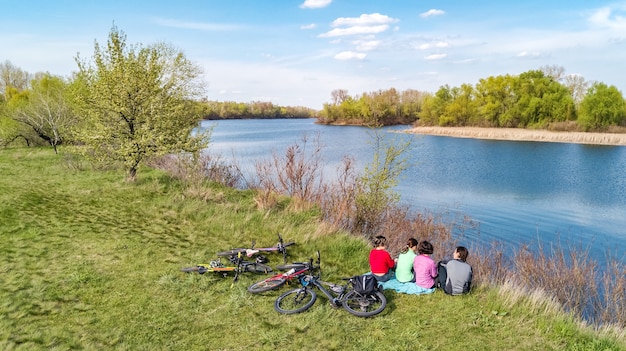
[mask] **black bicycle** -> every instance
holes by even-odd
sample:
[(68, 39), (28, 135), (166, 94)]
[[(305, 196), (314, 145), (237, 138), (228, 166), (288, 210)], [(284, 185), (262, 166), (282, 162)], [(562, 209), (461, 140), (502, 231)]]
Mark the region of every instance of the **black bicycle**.
[(238, 281), (239, 274), (247, 272), (262, 274), (267, 274), (273, 271), (271, 267), (257, 260), (249, 261), (243, 259), (243, 253), (233, 255), (229, 256), (230, 265), (223, 264), (220, 259), (210, 261), (208, 264), (198, 264), (194, 266), (181, 268), (181, 271), (189, 273), (196, 272), (200, 274), (204, 274), (208, 272), (216, 273), (225, 277), (232, 273), (234, 274), (234, 281)]
[(310, 271), (316, 274), (312, 274), (302, 275), (298, 278), (301, 285), (299, 288), (286, 292), (279, 296), (275, 302), (275, 308), (277, 312), (284, 314), (291, 314), (304, 312), (314, 305), (317, 298), (315, 288), (322, 292), (328, 299), (332, 307), (342, 307), (351, 314), (361, 317), (368, 317), (376, 315), (382, 312), (386, 306), (387, 302), (385, 295), (375, 287), (375, 289), (367, 292), (360, 292), (355, 289), (359, 276), (342, 278), (347, 282), (343, 285), (336, 284), (320, 280), (321, 271), (320, 266), (320, 257), (318, 251), (317, 265), (313, 265), (313, 259), (310, 260), (309, 267)]
[(276, 245), (272, 247), (258, 248), (254, 248), (255, 242), (253, 241), (250, 248), (236, 248), (226, 251), (217, 252), (217, 256), (232, 256), (241, 253), (245, 254), (247, 257), (251, 257), (261, 252), (280, 252), (283, 256), (283, 263), (287, 263), (287, 247), (291, 246), (295, 244), (295, 242), (285, 242), (280, 234), (278, 234), (279, 241)]

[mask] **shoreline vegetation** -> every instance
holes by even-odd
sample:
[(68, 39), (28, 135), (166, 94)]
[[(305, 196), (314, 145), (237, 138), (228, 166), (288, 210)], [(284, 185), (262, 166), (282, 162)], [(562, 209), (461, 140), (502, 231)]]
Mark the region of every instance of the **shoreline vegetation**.
[(576, 132), (567, 132), (543, 130), (533, 130), (518, 128), (492, 128), (470, 127), (453, 127), (426, 126), (422, 127), (413, 127), (401, 132), (412, 134), (416, 134), (478, 139), (491, 140), (521, 141), (540, 142), (555, 142), (597, 145), (626, 146), (626, 134), (618, 133)]

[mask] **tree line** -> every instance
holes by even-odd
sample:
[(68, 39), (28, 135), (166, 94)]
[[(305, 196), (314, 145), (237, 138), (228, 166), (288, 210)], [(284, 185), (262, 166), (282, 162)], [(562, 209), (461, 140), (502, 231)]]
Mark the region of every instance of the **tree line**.
[(577, 130), (586, 131), (608, 131), (615, 127), (626, 127), (626, 100), (617, 88), (601, 82), (587, 82), (579, 75), (564, 75), (564, 68), (556, 66), (545, 66), (537, 70), (532, 70), (516, 75), (491, 76), (480, 80), (476, 85), (464, 84), (458, 87), (442, 86), (435, 93), (413, 90), (399, 91), (394, 88), (367, 93), (352, 97), (345, 90), (339, 89), (331, 93), (331, 102), (324, 105), (319, 118), (319, 123), (336, 124), (355, 124), (372, 126), (396, 124), (410, 124), (434, 126), (467, 126)]
[(241, 102), (227, 101), (223, 102), (203, 100), (200, 103), (203, 119), (208, 120), (246, 119), (282, 119), (305, 118), (313, 118), (317, 116), (317, 111), (310, 108), (298, 106), (294, 107), (290, 106), (279, 106), (269, 102), (255, 101), (247, 103)]
[(318, 111), (303, 107), (285, 107), (266, 102), (245, 103), (208, 101), (204, 96), (204, 83), (200, 80), (201, 69), (186, 58), (182, 52), (165, 43), (128, 45), (123, 32), (112, 26), (106, 45), (95, 43), (93, 55), (88, 60), (78, 55), (74, 58), (79, 69), (69, 77), (56, 76), (46, 72), (32, 75), (7, 61), (0, 63), (0, 145), (51, 145), (56, 153), (57, 147), (64, 144), (74, 146), (71, 150), (97, 161), (122, 164), (127, 168), (129, 179), (134, 179), (139, 165), (153, 156), (181, 153), (196, 154), (207, 146), (210, 135), (196, 130), (201, 119), (266, 118), (317, 118), (318, 123), (339, 124), (355, 124), (373, 126), (413, 123), (423, 125), (543, 128), (575, 128), (586, 131), (606, 130), (626, 126), (626, 103), (618, 88), (597, 82), (590, 83), (578, 76), (564, 75), (564, 68), (549, 66), (515, 75), (496, 76), (482, 79), (474, 86), (467, 84), (456, 87), (443, 86), (435, 93), (413, 90), (399, 91), (393, 88), (351, 97), (346, 90), (339, 89), (331, 92), (332, 101)]

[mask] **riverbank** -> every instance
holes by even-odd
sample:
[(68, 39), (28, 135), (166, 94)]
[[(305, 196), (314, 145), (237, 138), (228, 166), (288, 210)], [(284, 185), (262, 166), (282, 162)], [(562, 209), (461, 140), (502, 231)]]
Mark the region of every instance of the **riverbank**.
[[(246, 287), (266, 276), (242, 273), (237, 280), (208, 272), (203, 275), (182, 273), (179, 269), (217, 258), (214, 252), (257, 242), (259, 247), (275, 244), (276, 233), (297, 244), (288, 249), (288, 261), (304, 261), (321, 250), (323, 277), (332, 282), (342, 282), (341, 278), (369, 270), (366, 258), (370, 248), (363, 239), (321, 227), (318, 210), (300, 211), (284, 203), (269, 211), (257, 208), (252, 191), (241, 191), (207, 182), (206, 187), (191, 189), (155, 169), (142, 168), (137, 183), (124, 182), (124, 170), (95, 170), (60, 149), (60, 157), (47, 148), (3, 149), (0, 153), (0, 252), (0, 315), (7, 316), (0, 319), (0, 350), (94, 349), (161, 350), (271, 350), (290, 349), (351, 350), (465, 349), (470, 350), (626, 350), (623, 333), (609, 329), (595, 330), (562, 311), (550, 297), (512, 287), (475, 287), (471, 294), (453, 298), (438, 291), (425, 297), (384, 291), (391, 304), (375, 318), (359, 318), (332, 308), (324, 297), (305, 313), (285, 316), (274, 311), (275, 299), (294, 285), (252, 297)], [(269, 253), (270, 265), (283, 264), (281, 256)], [(450, 323), (451, 312), (458, 319), (457, 328), (441, 328)], [(355, 331), (370, 331), (366, 337), (355, 337)]]
[(468, 127), (416, 127), (406, 130), (405, 133), (444, 136), (463, 138), (470, 138), (492, 140), (523, 141), (546, 142), (555, 142), (600, 145), (605, 145), (626, 146), (626, 134), (608, 133), (563, 132), (543, 130), (532, 130), (516, 128), (490, 128)]

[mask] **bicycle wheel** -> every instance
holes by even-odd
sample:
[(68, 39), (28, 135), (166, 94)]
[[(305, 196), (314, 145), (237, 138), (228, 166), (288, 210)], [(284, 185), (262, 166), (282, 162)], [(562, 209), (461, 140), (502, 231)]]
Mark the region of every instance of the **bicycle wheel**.
[(302, 312), (307, 310), (315, 303), (317, 296), (315, 292), (311, 289), (302, 287), (297, 289), (286, 292), (279, 296), (275, 302), (275, 310), (280, 313), (285, 314), (293, 314)]
[(252, 263), (244, 266), (244, 271), (247, 272), (257, 273), (262, 274), (266, 274), (273, 271), (271, 267), (264, 264), (258, 263)]
[(362, 317), (369, 317), (378, 314), (383, 311), (386, 306), (387, 302), (386, 298), (383, 293), (378, 291), (372, 294), (362, 295), (353, 290), (347, 293), (342, 301), (343, 307), (351, 314)]
[(257, 282), (251, 285), (247, 288), (248, 292), (253, 293), (260, 293), (276, 289), (280, 287), (286, 283), (286, 278), (281, 276), (279, 277), (271, 277), (267, 279)]

